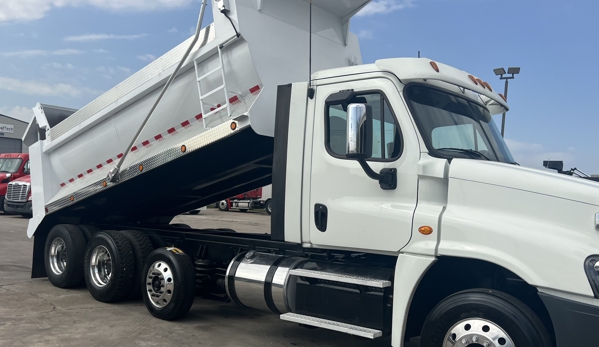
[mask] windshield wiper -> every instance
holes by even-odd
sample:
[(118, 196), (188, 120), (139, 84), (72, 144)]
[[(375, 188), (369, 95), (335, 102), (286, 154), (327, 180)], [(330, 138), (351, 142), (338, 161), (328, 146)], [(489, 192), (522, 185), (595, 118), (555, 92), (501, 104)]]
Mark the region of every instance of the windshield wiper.
[(489, 161), (491, 161), (493, 160), (489, 158), (480, 152), (472, 149), (456, 148), (436, 148), (436, 150), (447, 150), (458, 151), (476, 155), (485, 159)]

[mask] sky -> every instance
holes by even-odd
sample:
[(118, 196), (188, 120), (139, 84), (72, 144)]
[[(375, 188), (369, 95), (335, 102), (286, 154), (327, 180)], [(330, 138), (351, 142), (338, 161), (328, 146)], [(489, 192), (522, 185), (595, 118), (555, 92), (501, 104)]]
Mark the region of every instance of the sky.
[[(363, 62), (368, 64), (383, 58), (423, 56), (462, 69), (490, 83), (495, 89), (503, 91), (504, 85), (493, 72), (493, 68), (519, 66), (522, 72), (509, 82), (508, 100), (510, 105), (506, 123), (506, 140), (516, 160), (523, 166), (542, 168), (542, 160), (563, 160), (566, 168), (576, 167), (589, 174), (599, 174), (599, 111), (593, 102), (599, 93), (597, 82), (599, 78), (599, 20), (599, 0), (374, 0), (351, 21), (351, 30), (360, 37)], [(195, 26), (199, 9), (199, 0), (0, 0), (0, 113), (28, 121), (37, 102), (75, 108), (80, 108), (189, 37)], [(213, 21), (208, 10), (205, 25)], [(501, 115), (494, 118), (500, 124)]]

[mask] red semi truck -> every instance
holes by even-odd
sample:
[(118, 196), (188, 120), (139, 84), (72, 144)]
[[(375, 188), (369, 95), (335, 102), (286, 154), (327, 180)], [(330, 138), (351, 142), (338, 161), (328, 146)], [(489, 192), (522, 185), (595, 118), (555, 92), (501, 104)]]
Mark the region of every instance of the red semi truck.
[(270, 215), (272, 211), (271, 201), (272, 195), (272, 186), (270, 185), (265, 187), (252, 190), (242, 194), (237, 195), (228, 199), (222, 200), (217, 204), (220, 211), (227, 211), (231, 209), (237, 209), (242, 212), (245, 212), (251, 209), (265, 209), (268, 214)]
[[(4, 202), (7, 192), (8, 184), (17, 179), (29, 175), (30, 173), (29, 154), (25, 153), (5, 153), (0, 155), (0, 209), (4, 210)], [(27, 186), (28, 190), (30, 186), (28, 182)]]

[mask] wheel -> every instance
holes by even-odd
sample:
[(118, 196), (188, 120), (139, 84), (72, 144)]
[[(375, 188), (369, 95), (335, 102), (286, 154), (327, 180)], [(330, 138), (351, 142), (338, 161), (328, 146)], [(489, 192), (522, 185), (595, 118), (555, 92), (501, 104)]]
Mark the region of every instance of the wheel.
[(146, 287), (142, 294), (145, 305), (149, 312), (155, 317), (166, 320), (175, 320), (185, 315), (190, 309), (193, 304), (195, 296), (195, 271), (191, 258), (177, 248), (172, 247), (155, 249), (147, 259), (143, 272), (145, 275)]
[(102, 231), (93, 236), (88, 245), (86, 251), (84, 268), (85, 278), (88, 289), (93, 297), (100, 302), (113, 302), (118, 301), (126, 297), (130, 292), (134, 281), (135, 271), (134, 257), (131, 245), (126, 236), (117, 231)]
[(265, 208), (266, 212), (270, 215), (272, 214), (272, 200), (267, 200), (267, 202), (265, 204)]
[(420, 347), (482, 346), (497, 347), (519, 347), (523, 346), (552, 347), (551, 339), (543, 324), (533, 311), (522, 302), (507, 294), (493, 290), (479, 289), (474, 289), (451, 295), (439, 303), (429, 314), (422, 329)]
[(194, 210), (187, 212), (191, 215), (197, 215), (199, 214), (201, 210)]
[(86, 244), (87, 243), (90, 241), (94, 234), (95, 234), (100, 231), (100, 229), (92, 225), (77, 225), (77, 226), (82, 232), (86, 240)]
[(218, 209), (221, 211), (228, 211), (229, 209), (229, 205), (227, 200), (223, 200), (218, 203)]
[(73, 225), (62, 224), (54, 226), (51, 230), (46, 240), (44, 252), (44, 259), (46, 272), (49, 280), (54, 286), (61, 288), (67, 288), (76, 286), (82, 283), (83, 279), (83, 264), (85, 248), (85, 239), (81, 231)]
[(154, 249), (154, 248), (149, 238), (141, 232), (136, 230), (126, 230), (121, 232), (129, 241), (131, 245), (133, 253), (135, 265), (135, 274), (133, 284), (130, 292), (127, 298), (130, 299), (136, 299), (140, 297), (143, 289), (142, 286), (142, 281), (144, 280), (142, 272), (146, 260), (149, 255)]

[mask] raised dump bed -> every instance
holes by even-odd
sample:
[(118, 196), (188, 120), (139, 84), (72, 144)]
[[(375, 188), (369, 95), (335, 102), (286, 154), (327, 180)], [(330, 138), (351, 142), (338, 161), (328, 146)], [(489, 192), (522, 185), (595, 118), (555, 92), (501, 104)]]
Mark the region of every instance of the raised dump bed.
[[(197, 42), (156, 110), (146, 123), (133, 146), (129, 146), (168, 79), (193, 41), (193, 36), (78, 111), (40, 104), (34, 108), (35, 117), (25, 137), (32, 159), (34, 217), (29, 224), (28, 235), (33, 235), (43, 221), (50, 224), (76, 219), (79, 223), (111, 221), (130, 222), (170, 217), (270, 183), (274, 129), (276, 86), (309, 78), (310, 71), (359, 64), (361, 59), (357, 37), (349, 32), (349, 19), (369, 2), (365, 0), (349, 0), (342, 3), (322, 2), (313, 6), (302, 0), (228, 1), (228, 11), (221, 13), (217, 7), (212, 8), (214, 21), (200, 32)], [(126, 153), (117, 181), (108, 180), (108, 174)]]

